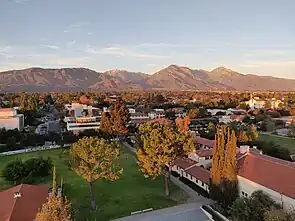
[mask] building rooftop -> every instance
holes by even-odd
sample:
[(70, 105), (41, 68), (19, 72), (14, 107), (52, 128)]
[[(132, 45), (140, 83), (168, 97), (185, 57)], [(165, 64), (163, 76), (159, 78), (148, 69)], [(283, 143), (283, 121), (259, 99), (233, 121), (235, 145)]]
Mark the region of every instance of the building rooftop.
[(294, 163), (287, 161), (282, 160), (272, 157), (264, 155), (250, 151), (238, 160), (238, 175), (259, 184), (282, 194), (290, 197), (295, 199), (295, 167)]
[[(40, 185), (33, 185), (21, 184), (11, 188), (4, 191), (0, 192), (0, 221), (32, 221), (36, 216), (36, 214), (41, 207), (44, 202), (46, 202), (48, 195), (48, 187)], [(15, 194), (19, 194), (18, 197), (15, 197)]]
[(182, 168), (186, 172), (194, 177), (199, 180), (203, 181), (203, 182), (208, 184), (211, 174), (212, 173), (208, 170), (203, 168), (196, 165), (196, 162), (186, 158), (179, 158), (175, 161), (175, 165), (176, 165)]
[(214, 140), (210, 140), (205, 138), (203, 138), (199, 136), (196, 137), (196, 142), (199, 144), (207, 146), (211, 148), (215, 147), (214, 146)]

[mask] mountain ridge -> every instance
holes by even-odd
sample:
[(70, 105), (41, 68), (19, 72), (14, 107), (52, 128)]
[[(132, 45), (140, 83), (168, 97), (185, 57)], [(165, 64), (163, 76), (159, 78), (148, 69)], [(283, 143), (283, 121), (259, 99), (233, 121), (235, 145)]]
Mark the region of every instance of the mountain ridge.
[(245, 74), (223, 67), (218, 67), (210, 71), (199, 69), (191, 69), (187, 67), (174, 65), (169, 66), (150, 75), (143, 73), (116, 69), (103, 72), (99, 72), (86, 68), (59, 68), (61, 69), (34, 67), (20, 70), (15, 70), (0, 72), (0, 90), (10, 92), (28, 91), (29, 92), (62, 91), (68, 91), (89, 90), (98, 91), (121, 90), (215, 90), (223, 91), (228, 90), (245, 91), (258, 90), (281, 91), (295, 91), (295, 79), (288, 79), (269, 76), (260, 76), (252, 74)]

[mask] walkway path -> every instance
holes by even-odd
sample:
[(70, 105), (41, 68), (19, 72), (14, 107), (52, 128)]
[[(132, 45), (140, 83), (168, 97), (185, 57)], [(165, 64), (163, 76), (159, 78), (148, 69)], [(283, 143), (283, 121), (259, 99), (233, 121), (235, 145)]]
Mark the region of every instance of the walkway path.
[(168, 208), (140, 214), (129, 216), (114, 220), (112, 221), (205, 221), (209, 220), (207, 216), (205, 214), (200, 208), (202, 205), (208, 203), (205, 201), (201, 201), (197, 203), (193, 203), (183, 204), (173, 207)]

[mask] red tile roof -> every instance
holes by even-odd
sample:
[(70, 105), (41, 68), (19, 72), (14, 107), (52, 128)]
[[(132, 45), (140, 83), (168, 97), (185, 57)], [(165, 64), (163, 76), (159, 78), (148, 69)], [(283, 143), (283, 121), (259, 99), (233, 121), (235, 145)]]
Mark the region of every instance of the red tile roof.
[(214, 140), (210, 140), (205, 138), (203, 138), (199, 136), (196, 137), (196, 142), (199, 144), (207, 146), (211, 148), (215, 147), (214, 146)]
[(208, 170), (198, 166), (194, 166), (194, 167), (189, 168), (186, 172), (194, 177), (199, 180), (200, 180), (205, 183), (209, 184), (210, 176), (211, 176), (211, 172)]
[(213, 149), (204, 149), (200, 150), (196, 150), (196, 154), (200, 157), (213, 156)]
[(194, 177), (199, 180), (203, 181), (203, 182), (208, 184), (209, 182), (211, 172), (207, 170), (198, 166), (196, 166), (196, 162), (193, 161), (189, 159), (185, 158), (179, 158), (175, 161), (175, 165), (176, 165), (182, 168), (186, 172)]
[(295, 199), (295, 165), (291, 162), (286, 161), (264, 155), (257, 153), (251, 152), (242, 157), (238, 161), (238, 175), (251, 181), (259, 184), (282, 194)]
[[(15, 186), (0, 193), (0, 221), (31, 221), (35, 218), (36, 214), (41, 207), (43, 203), (47, 200), (48, 194), (48, 186), (20, 184), (22, 185)], [(22, 195), (18, 198), (14, 198), (14, 194), (18, 192)]]
[(197, 163), (189, 159), (185, 158), (177, 158), (175, 162), (175, 166), (176, 165), (184, 169), (185, 169), (194, 165), (195, 164)]

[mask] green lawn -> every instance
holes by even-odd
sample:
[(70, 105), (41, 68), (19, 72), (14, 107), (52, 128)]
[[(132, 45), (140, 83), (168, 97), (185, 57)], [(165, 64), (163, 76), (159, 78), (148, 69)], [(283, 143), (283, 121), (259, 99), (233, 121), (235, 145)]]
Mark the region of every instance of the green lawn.
[(264, 141), (272, 141), (277, 144), (288, 149), (289, 149), (292, 154), (295, 154), (295, 139), (293, 139), (286, 137), (281, 137), (272, 135), (260, 134), (259, 136), (259, 140)]
[[(164, 196), (164, 182), (162, 176), (155, 180), (145, 179), (139, 170), (135, 160), (135, 157), (127, 152), (123, 152), (120, 160), (124, 170), (123, 176), (118, 180), (113, 182), (99, 181), (95, 183), (94, 188), (96, 201), (99, 209), (95, 212), (90, 212), (89, 207), (90, 203), (89, 198), (89, 187), (86, 181), (84, 180), (68, 167), (68, 151), (61, 149), (56, 150), (42, 151), (11, 156), (0, 157), (0, 171), (2, 171), (3, 167), (10, 161), (17, 159), (25, 160), (33, 157), (43, 156), (41, 157), (50, 157), (56, 167), (58, 179), (62, 176), (65, 184), (65, 194), (71, 201), (76, 212), (76, 219), (79, 221), (92, 221), (97, 220), (102, 221), (129, 215), (131, 212), (148, 208), (158, 209), (175, 205), (186, 200), (186, 194), (176, 187), (172, 185), (172, 195), (168, 198)], [(4, 189), (12, 186), (0, 177), (0, 189)], [(51, 177), (39, 182), (42, 183), (51, 184)]]

